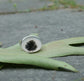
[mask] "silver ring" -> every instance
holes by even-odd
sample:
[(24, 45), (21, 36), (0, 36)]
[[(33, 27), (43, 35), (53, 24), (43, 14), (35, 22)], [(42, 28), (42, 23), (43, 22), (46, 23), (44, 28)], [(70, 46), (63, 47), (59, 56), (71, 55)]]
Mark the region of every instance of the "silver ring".
[(41, 50), (42, 44), (38, 36), (34, 35), (30, 35), (25, 37), (24, 37), (21, 42), (20, 44), (22, 49), (27, 52), (30, 53), (39, 52), (37, 51)]

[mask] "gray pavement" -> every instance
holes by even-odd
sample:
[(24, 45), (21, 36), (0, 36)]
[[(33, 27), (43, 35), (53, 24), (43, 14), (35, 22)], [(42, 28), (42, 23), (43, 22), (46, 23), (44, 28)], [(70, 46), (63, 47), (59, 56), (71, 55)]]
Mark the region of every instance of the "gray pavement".
[[(48, 42), (49, 42), (62, 39), (74, 37), (84, 36), (84, 12), (72, 12), (72, 10), (68, 9), (63, 10), (49, 11), (41, 12), (27, 13), (23, 14), (5, 15), (0, 15), (0, 20), (1, 18), (0, 25), (0, 40), (3, 44), (3, 47), (7, 47), (15, 44), (25, 36), (30, 34), (33, 33), (38, 33), (43, 43), (44, 44)], [(1, 70), (0, 71), (0, 81), (84, 81), (84, 56), (66, 56), (68, 57), (63, 57), (55, 58), (55, 59), (64, 61), (72, 65), (81, 72), (77, 73), (67, 72), (51, 70), (47, 70), (40, 68), (37, 67), (33, 68), (29, 66), (23, 66), (13, 65), (7, 66)]]
[(79, 4), (84, 5), (84, 0), (74, 0)]
[[(47, 5), (52, 3), (52, 2), (48, 0), (0, 0), (0, 12), (12, 12), (17, 10), (18, 11), (23, 11), (27, 10), (28, 11), (32, 9), (37, 9), (42, 8), (46, 6), (49, 6)], [(76, 4), (82, 4), (83, 5), (84, 4), (84, 0), (74, 0), (78, 3)], [(14, 7), (14, 4), (16, 4), (16, 7)]]
[[(47, 4), (52, 3), (50, 1), (46, 0), (0, 0), (0, 12), (10, 12), (14, 11), (18, 10), (16, 11), (21, 11), (33, 9), (44, 8), (42, 7), (49, 5)], [(16, 8), (15, 9), (14, 4), (16, 4)]]

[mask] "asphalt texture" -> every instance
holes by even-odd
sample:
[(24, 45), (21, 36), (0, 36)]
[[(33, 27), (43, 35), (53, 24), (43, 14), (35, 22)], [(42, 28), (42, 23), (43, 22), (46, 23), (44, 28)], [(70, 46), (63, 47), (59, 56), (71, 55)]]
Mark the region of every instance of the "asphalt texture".
[[(0, 0), (0, 12), (8, 12), (21, 11), (29, 11), (33, 9), (38, 9), (48, 6), (48, 5), (53, 3), (53, 1), (47, 0)], [(78, 3), (76, 4), (80, 4), (83, 5), (84, 4), (84, 0), (74, 0)], [(15, 5), (17, 6), (14, 6)]]
[[(53, 41), (69, 38), (73, 37), (77, 37), (84, 36), (84, 12), (75, 12), (69, 9), (66, 9), (64, 10), (49, 11), (41, 12), (28, 13), (22, 14), (18, 14), (4, 15), (0, 15), (0, 20), (1, 18), (0, 25), (0, 40), (3, 44), (3, 47), (8, 47), (13, 45), (19, 42), (23, 37), (28, 35), (32, 33), (38, 33), (41, 40), (43, 44)], [(61, 71), (52, 70), (48, 70), (41, 68), (36, 67), (27, 65), (28, 66), (22, 65), (6, 65), (6, 67), (1, 70), (0, 71), (0, 81), (84, 81), (84, 56), (68, 56), (66, 57), (61, 57), (55, 58), (55, 59), (64, 61), (70, 64), (76, 68), (76, 69), (80, 71), (77, 73)]]
[(76, 4), (84, 5), (84, 0), (74, 0), (78, 3)]
[[(21, 11), (28, 11), (32, 9), (36, 9), (43, 8), (45, 6), (46, 6), (51, 3), (51, 1), (45, 0), (0, 0), (0, 12), (8, 12)], [(13, 5), (17, 4), (16, 5), (16, 6)]]

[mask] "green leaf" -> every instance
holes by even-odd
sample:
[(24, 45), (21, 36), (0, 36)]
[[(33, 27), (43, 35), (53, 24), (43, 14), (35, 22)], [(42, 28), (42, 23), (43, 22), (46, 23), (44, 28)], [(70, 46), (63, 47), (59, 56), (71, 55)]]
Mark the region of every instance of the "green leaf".
[(60, 68), (72, 71), (77, 72), (77, 70), (75, 68), (68, 64), (64, 62), (55, 60), (48, 58), (49, 57), (57, 57), (61, 56), (74, 55), (78, 54), (79, 55), (84, 55), (84, 48), (76, 47), (74, 46), (77, 45), (81, 44), (83, 43), (84, 45), (84, 37), (76, 37), (78, 38), (73, 38), (61, 40), (51, 42), (43, 45), (42, 49), (38, 52), (36, 53), (30, 54), (22, 50), (19, 44), (17, 44), (13, 46), (6, 48), (0, 48), (0, 62), (4, 63), (8, 63), (23, 64), (35, 65), (37, 66), (49, 69), (54, 69), (59, 70), (59, 68)]
[(24, 54), (26, 55), (22, 54), (18, 54), (18, 51), (17, 53), (9, 54), (8, 52), (4, 53), (6, 52), (2, 52), (0, 55), (0, 62), (5, 63), (9, 63), (20, 64), (24, 64), (33, 65), (41, 67), (48, 69), (60, 70), (58, 69), (62, 68), (63, 68), (63, 69), (75, 72), (77, 72), (77, 70), (75, 68), (68, 64), (64, 62), (55, 60), (48, 58), (35, 55), (29, 54)]
[(4, 66), (4, 64), (2, 63), (0, 63), (0, 68), (1, 70)]

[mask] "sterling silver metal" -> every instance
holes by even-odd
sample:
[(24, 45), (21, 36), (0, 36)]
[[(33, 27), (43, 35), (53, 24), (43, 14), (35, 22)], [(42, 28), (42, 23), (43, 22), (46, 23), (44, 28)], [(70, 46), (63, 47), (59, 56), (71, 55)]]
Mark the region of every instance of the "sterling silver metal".
[(29, 53), (33, 53), (38, 51), (41, 50), (42, 46), (42, 44), (38, 36), (34, 35), (31, 35), (24, 37), (21, 42), (20, 44), (22, 49), (27, 52)]

